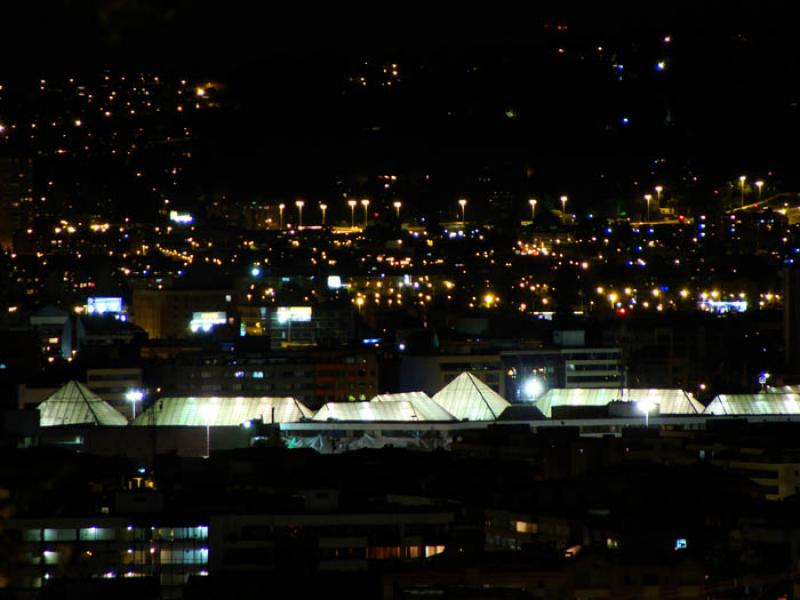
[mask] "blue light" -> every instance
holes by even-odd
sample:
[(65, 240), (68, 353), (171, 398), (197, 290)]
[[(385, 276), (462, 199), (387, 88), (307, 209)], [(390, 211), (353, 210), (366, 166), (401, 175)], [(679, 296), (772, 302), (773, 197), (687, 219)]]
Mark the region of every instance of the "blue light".
[(622, 117), (620, 121), (622, 125), (628, 125), (629, 123), (630, 122), (628, 117)]
[(656, 70), (660, 72), (661, 72), (665, 71), (666, 67), (666, 61), (663, 61), (663, 60), (656, 63)]
[(260, 276), (262, 272), (260, 267), (254, 266), (251, 270), (251, 275), (256, 278)]

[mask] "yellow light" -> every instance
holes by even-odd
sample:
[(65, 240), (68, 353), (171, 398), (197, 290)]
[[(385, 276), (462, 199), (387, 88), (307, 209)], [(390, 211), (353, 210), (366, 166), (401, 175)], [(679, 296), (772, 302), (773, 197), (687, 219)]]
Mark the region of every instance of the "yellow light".
[(483, 297), (484, 303), (488, 306), (490, 306), (496, 302), (496, 298), (493, 294), (489, 293), (488, 293)]
[(689, 293), (687, 289), (681, 289), (679, 293), (682, 298), (684, 298), (688, 297)]
[(205, 89), (201, 87), (197, 87), (196, 90), (196, 95), (199, 97), (203, 97), (206, 95), (206, 91)]
[(656, 288), (652, 290), (652, 295), (655, 297), (659, 297), (660, 295), (660, 290)]

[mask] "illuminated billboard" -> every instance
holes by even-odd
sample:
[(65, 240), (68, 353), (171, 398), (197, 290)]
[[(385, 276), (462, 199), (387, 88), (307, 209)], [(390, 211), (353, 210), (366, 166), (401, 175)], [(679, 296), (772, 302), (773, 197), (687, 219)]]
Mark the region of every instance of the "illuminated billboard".
[(193, 316), (190, 322), (189, 326), (192, 333), (197, 333), (201, 332), (206, 333), (211, 331), (215, 326), (225, 324), (227, 321), (226, 312), (193, 312)]
[(301, 323), (310, 322), (312, 317), (312, 307), (277, 307), (277, 320), (279, 324), (296, 323)]
[(87, 297), (86, 313), (90, 315), (119, 314), (123, 312), (123, 300), (119, 297)]

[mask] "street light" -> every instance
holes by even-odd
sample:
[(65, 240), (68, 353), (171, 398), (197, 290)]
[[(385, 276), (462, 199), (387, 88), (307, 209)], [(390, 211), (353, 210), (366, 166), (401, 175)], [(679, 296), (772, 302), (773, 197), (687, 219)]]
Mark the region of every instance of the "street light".
[(396, 211), (396, 215), (399, 220), (400, 216), (400, 211), (402, 204), (400, 201), (396, 201), (394, 202), (393, 203), (393, 207), (394, 207)]
[(647, 398), (636, 402), (638, 410), (644, 414), (645, 418), (645, 424), (646, 428), (649, 427), (649, 414), (656, 406), (655, 402), (651, 398)]
[(286, 205), (284, 203), (280, 203), (282, 204), (279, 204), (279, 229), (283, 230), (283, 220), (284, 210)]
[(741, 190), (741, 204), (742, 208), (744, 206), (745, 188), (746, 175), (742, 175), (739, 177), (739, 181)]
[(531, 207), (531, 220), (533, 221), (535, 218), (535, 210), (537, 202), (538, 201), (534, 198), (530, 198), (528, 202)]
[(209, 404), (205, 404), (200, 407), (200, 413), (203, 418), (205, 422), (206, 428), (206, 453), (205, 458), (210, 458), (210, 428), (211, 422), (216, 412), (216, 408)]
[(761, 200), (762, 188), (764, 184), (764, 181), (760, 180), (754, 182), (757, 189), (757, 196), (759, 203)]
[(132, 403), (132, 420), (135, 420), (136, 416), (136, 402), (141, 402), (145, 394), (140, 390), (130, 390), (125, 394), (126, 400)]
[(654, 189), (655, 189), (657, 202), (657, 208), (660, 209), (661, 197), (662, 192), (664, 188), (660, 185), (656, 185)]
[(564, 195), (560, 196), (560, 201), (562, 205), (562, 214), (564, 218), (565, 221), (566, 219), (566, 204), (568, 200), (568, 196)]
[(465, 209), (467, 202), (467, 200), (462, 198), (458, 200), (458, 204), (460, 205), (462, 213), (462, 226), (465, 222)]
[(357, 201), (353, 200), (348, 200), (348, 204), (351, 209), (351, 228), (354, 229), (355, 227), (355, 218), (354, 214), (356, 205), (357, 205)]
[(645, 193), (644, 198), (646, 201), (647, 208), (646, 217), (646, 221), (649, 222), (650, 220), (650, 202), (652, 198), (652, 194), (646, 194)]
[(298, 200), (294, 203), (298, 209), (298, 228), (302, 228), (302, 212), (304, 205), (304, 201), (302, 200)]
[(363, 205), (364, 211), (364, 227), (368, 226), (367, 225), (368, 219), (368, 208), (370, 203), (369, 199), (362, 199), (361, 202), (362, 207)]
[(529, 401), (533, 401), (541, 395), (544, 390), (544, 385), (540, 378), (532, 376), (522, 384), (522, 390), (524, 398)]
[(322, 226), (325, 227), (326, 221), (326, 216), (327, 204), (323, 203), (320, 203), (320, 207), (322, 214)]

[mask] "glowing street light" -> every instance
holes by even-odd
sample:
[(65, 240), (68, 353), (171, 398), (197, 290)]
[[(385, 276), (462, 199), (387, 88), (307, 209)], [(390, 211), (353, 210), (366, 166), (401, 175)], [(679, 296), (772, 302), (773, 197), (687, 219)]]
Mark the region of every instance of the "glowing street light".
[(741, 190), (741, 205), (743, 208), (744, 204), (745, 192), (745, 187), (746, 175), (742, 175), (739, 177), (739, 181)]
[(661, 195), (663, 191), (664, 187), (660, 185), (656, 185), (654, 189), (655, 189), (656, 194), (657, 206), (660, 210), (661, 199)]
[(355, 208), (357, 204), (357, 200), (348, 200), (348, 205), (351, 209), (351, 228), (354, 229), (355, 227), (355, 218), (354, 214), (355, 212)]
[(200, 412), (206, 425), (206, 453), (205, 458), (210, 458), (210, 428), (211, 422), (216, 412), (216, 408), (209, 404), (205, 404), (200, 407)]
[(650, 398), (646, 398), (637, 402), (637, 406), (638, 410), (644, 414), (645, 418), (645, 424), (646, 428), (649, 427), (649, 413), (655, 409), (656, 405), (654, 401)]
[(537, 202), (538, 201), (534, 198), (530, 198), (528, 202), (531, 207), (531, 220), (533, 221), (535, 218), (535, 210)]
[(531, 376), (522, 384), (522, 392), (525, 399), (529, 401), (533, 401), (541, 395), (544, 390), (544, 385), (541, 379), (535, 376)]
[(322, 226), (325, 227), (326, 221), (326, 216), (327, 204), (323, 203), (320, 203), (320, 209), (322, 213)]
[(144, 397), (144, 393), (140, 390), (130, 390), (126, 393), (125, 397), (127, 401), (131, 402), (132, 408), (132, 420), (135, 420), (136, 416), (136, 403), (142, 401)]
[(566, 195), (562, 195), (561, 197), (560, 195), (560, 200), (562, 207), (562, 214), (564, 218), (565, 220), (566, 218), (566, 205), (568, 200), (568, 196)]
[(645, 193), (644, 198), (646, 202), (647, 209), (646, 216), (646, 221), (649, 222), (650, 220), (650, 202), (652, 198), (652, 194), (646, 194)]
[(286, 206), (284, 203), (280, 203), (279, 206), (279, 227), (282, 231), (283, 227), (283, 221), (284, 211)]
[(467, 200), (462, 198), (458, 200), (458, 203), (461, 209), (462, 215), (462, 224), (466, 223), (465, 222), (465, 209), (467, 202)]
[(403, 204), (399, 201), (395, 201), (394, 203), (393, 201), (393, 207), (394, 207), (396, 211), (396, 215), (399, 220), (400, 216), (400, 210)]
[(761, 201), (762, 187), (763, 189), (764, 181), (762, 180), (758, 180), (754, 182), (754, 183), (757, 189), (757, 198), (759, 202)]
[(298, 228), (302, 228), (302, 212), (304, 205), (304, 201), (302, 200), (296, 200), (295, 204), (298, 210)]
[(368, 208), (370, 203), (369, 199), (361, 199), (361, 204), (364, 210), (364, 227), (366, 227), (368, 222)]

